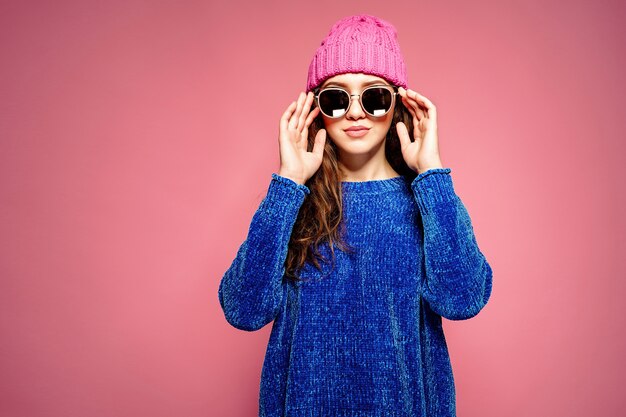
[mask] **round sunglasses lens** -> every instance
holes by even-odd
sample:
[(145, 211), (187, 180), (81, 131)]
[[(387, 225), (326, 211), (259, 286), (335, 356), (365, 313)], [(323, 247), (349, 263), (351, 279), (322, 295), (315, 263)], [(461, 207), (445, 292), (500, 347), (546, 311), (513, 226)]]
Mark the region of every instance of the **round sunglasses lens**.
[(321, 92), (319, 96), (319, 102), (320, 110), (326, 115), (330, 117), (341, 117), (347, 111), (349, 104), (349, 97), (347, 93), (340, 90), (328, 89)]
[(363, 106), (365, 111), (374, 116), (381, 116), (387, 113), (391, 109), (393, 95), (389, 89), (382, 87), (373, 87), (363, 91), (362, 100)]

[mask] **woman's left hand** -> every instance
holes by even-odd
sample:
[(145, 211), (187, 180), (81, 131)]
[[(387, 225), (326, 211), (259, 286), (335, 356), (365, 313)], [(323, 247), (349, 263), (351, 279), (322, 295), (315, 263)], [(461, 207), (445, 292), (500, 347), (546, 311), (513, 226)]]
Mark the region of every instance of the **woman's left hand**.
[(413, 116), (413, 134), (414, 140), (411, 141), (406, 125), (402, 122), (396, 123), (396, 128), (400, 141), (403, 157), (408, 166), (419, 174), (429, 169), (436, 168), (443, 168), (439, 154), (437, 124), (437, 115), (435, 106), (429, 99), (410, 89), (405, 89), (401, 86), (398, 91), (404, 105)]

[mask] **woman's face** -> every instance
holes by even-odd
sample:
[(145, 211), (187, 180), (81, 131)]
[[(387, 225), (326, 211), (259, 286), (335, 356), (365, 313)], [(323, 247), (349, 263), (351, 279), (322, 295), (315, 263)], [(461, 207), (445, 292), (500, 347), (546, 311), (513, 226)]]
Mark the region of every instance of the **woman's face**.
[[(333, 141), (341, 154), (371, 154), (379, 150), (384, 141), (393, 119), (393, 107), (395, 103), (395, 97), (391, 110), (381, 117), (375, 117), (368, 114), (362, 109), (358, 97), (352, 97), (349, 109), (341, 118), (330, 118), (322, 114), (322, 116), (327, 133)], [(347, 73), (334, 76), (322, 82), (321, 88), (336, 86), (342, 87), (352, 95), (360, 95), (363, 89), (370, 85), (392, 85), (384, 79), (371, 75), (359, 73)], [(360, 132), (349, 132), (345, 129), (360, 126), (367, 129), (366, 133)]]

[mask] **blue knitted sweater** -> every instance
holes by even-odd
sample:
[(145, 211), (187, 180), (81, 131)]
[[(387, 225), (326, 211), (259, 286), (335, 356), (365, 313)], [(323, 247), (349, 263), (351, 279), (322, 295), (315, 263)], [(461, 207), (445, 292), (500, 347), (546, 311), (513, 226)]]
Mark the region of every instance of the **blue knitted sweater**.
[[(300, 273), (304, 281), (292, 283), (284, 278), (284, 267), (290, 236), (300, 208), (311, 189), (273, 172), (267, 194), (252, 218), (247, 237), (220, 283), (218, 295), (226, 320), (237, 329), (255, 331), (273, 321), (261, 375), (259, 415), (266, 417), (371, 417), (456, 416), (454, 380), (441, 319), (461, 320), (473, 317), (485, 306), (491, 294), (492, 270), (477, 244), (468, 212), (454, 190), (449, 168), (434, 168), (420, 174), (412, 180), (402, 176), (387, 179), (342, 183), (343, 209), (347, 243), (357, 249), (356, 254), (335, 250), (336, 266), (322, 263), (322, 271), (307, 263)], [(320, 249), (328, 259), (332, 255), (327, 244)]]

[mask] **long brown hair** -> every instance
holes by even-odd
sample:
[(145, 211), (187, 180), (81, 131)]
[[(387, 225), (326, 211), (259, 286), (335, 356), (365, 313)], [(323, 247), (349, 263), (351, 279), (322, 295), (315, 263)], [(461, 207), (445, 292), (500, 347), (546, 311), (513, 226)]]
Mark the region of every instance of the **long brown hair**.
[[(320, 167), (316, 172), (305, 184), (311, 191), (306, 197), (301, 207), (294, 225), (289, 244), (287, 257), (285, 263), (285, 275), (287, 279), (294, 281), (302, 281), (298, 273), (307, 261), (311, 263), (321, 272), (320, 261), (329, 262), (319, 251), (319, 245), (328, 244), (331, 250), (333, 266), (335, 259), (334, 246), (343, 251), (350, 252), (354, 250), (344, 241), (345, 225), (342, 221), (342, 200), (340, 172), (338, 167), (337, 158), (338, 153), (335, 145), (327, 135), (322, 163)], [(411, 180), (415, 178), (417, 174), (407, 166), (402, 155), (399, 139), (395, 127), (398, 122), (402, 121), (407, 127), (409, 135), (413, 134), (412, 116), (401, 101), (401, 97), (397, 94), (391, 126), (385, 139), (385, 154), (388, 161), (395, 171)], [(321, 112), (309, 126), (308, 137), (308, 151), (312, 150), (315, 137), (318, 131), (325, 127)]]

